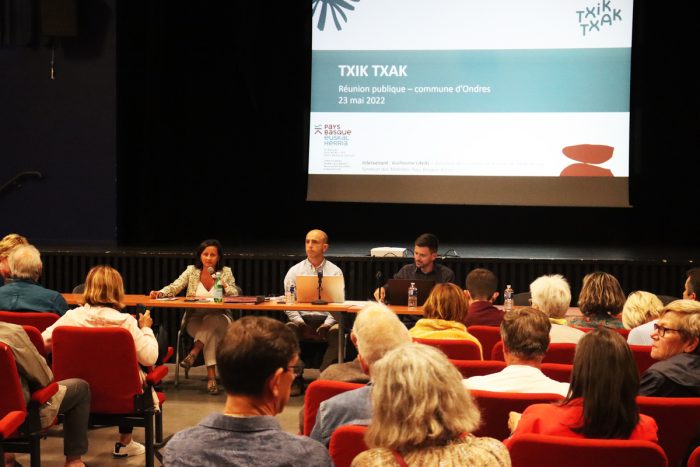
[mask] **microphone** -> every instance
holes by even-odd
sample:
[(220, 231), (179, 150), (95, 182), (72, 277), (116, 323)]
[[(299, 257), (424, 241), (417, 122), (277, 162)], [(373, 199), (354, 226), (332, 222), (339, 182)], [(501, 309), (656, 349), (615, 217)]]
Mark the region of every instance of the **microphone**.
[(323, 271), (324, 270), (320, 269), (317, 271), (318, 279), (318, 298), (310, 303), (317, 305), (325, 305), (329, 303), (321, 298), (322, 283), (323, 277)]
[(209, 266), (207, 269), (208, 272), (212, 277), (215, 271), (213, 267)]
[(375, 280), (374, 288), (370, 291), (370, 300), (376, 300), (374, 296), (374, 292), (378, 289), (384, 285), (383, 276), (383, 274), (381, 270), (376, 271), (374, 278)]

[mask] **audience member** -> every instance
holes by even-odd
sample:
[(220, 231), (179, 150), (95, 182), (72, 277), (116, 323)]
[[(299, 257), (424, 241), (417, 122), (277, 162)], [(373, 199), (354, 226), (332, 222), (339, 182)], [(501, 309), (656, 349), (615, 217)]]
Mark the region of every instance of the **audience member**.
[[(74, 378), (65, 380), (57, 381), (60, 390), (49, 400), (50, 404), (43, 404), (40, 409), (41, 428), (46, 428), (52, 424), (57, 414), (63, 415), (63, 427), (65, 466), (84, 466), (80, 457), (88, 452), (88, 438), (87, 434), (90, 409), (90, 388), (87, 382), (81, 379)], [(23, 391), (23, 396), (26, 403), (30, 402), (30, 388), (44, 387), (53, 381), (53, 375), (44, 358), (36, 349), (22, 327), (18, 325), (0, 322), (0, 341), (7, 345), (12, 349)], [(15, 461), (14, 454), (5, 454), (5, 465), (14, 466), (20, 465)]]
[[(382, 304), (373, 302), (364, 307), (358, 314), (353, 327), (351, 338), (358, 351), (358, 359), (364, 372), (371, 376), (374, 364), (382, 358), (388, 351), (411, 342), (407, 329), (400, 321), (395, 313)], [(366, 424), (371, 416), (371, 407), (370, 398), (372, 386), (369, 385), (337, 395), (321, 403), (318, 412), (315, 424), (310, 436), (328, 446), (333, 430), (340, 426), (351, 423)]]
[(555, 275), (545, 275), (538, 278), (530, 284), (531, 302), (532, 308), (540, 310), (548, 315), (551, 324), (550, 337), (550, 343), (576, 343), (585, 333), (582, 331), (569, 326), (565, 317), (569, 307), (571, 299), (571, 294), (569, 284), (563, 276), (557, 274)]
[(662, 308), (663, 304), (657, 296), (651, 293), (643, 291), (636, 291), (629, 294), (623, 308), (622, 315), (622, 321), (625, 328), (630, 330), (627, 340), (628, 344), (637, 345), (652, 345), (651, 333), (653, 332), (653, 326), (656, 322)]
[(420, 319), (410, 331), (410, 335), (415, 338), (438, 339), (456, 339), (473, 341), (481, 348), (480, 342), (468, 332), (464, 323), (468, 307), (466, 298), (461, 288), (454, 284), (447, 283), (435, 285), (423, 307), (423, 314), (424, 318)]
[[(118, 271), (109, 266), (100, 265), (92, 268), (87, 275), (83, 297), (84, 305), (69, 311), (52, 325), (45, 330), (42, 334), (47, 351), (51, 350), (53, 330), (61, 326), (96, 327), (120, 327), (129, 331), (133, 337), (138, 361), (142, 366), (151, 366), (155, 363), (158, 356), (158, 344), (151, 328), (152, 322), (149, 310), (139, 316), (138, 322), (134, 317), (129, 314), (120, 312), (124, 307), (124, 288), (122, 278)], [(123, 457), (140, 455), (145, 452), (145, 447), (132, 439), (133, 427), (130, 422), (122, 422), (119, 427), (120, 439), (115, 444), (113, 457)]]
[[(304, 339), (325, 340), (328, 344), (320, 366), (321, 371), (337, 360), (338, 350), (338, 335), (339, 329), (336, 320), (331, 313), (315, 311), (298, 311), (286, 310), (288, 324), (300, 341)], [(325, 258), (325, 254), (329, 247), (329, 237), (323, 230), (315, 229), (308, 232), (305, 239), (305, 249), (307, 258), (291, 267), (284, 278), (284, 286), (286, 291), (296, 280), (297, 276), (317, 276), (320, 271), (325, 276), (343, 276), (342, 270)], [(292, 396), (299, 395), (303, 390), (303, 378), (301, 374), (295, 381), (292, 390)]]
[(687, 271), (687, 278), (685, 284), (684, 290), (682, 295), (683, 299), (692, 300), (698, 300), (698, 296), (697, 293), (700, 289), (700, 268), (693, 268)]
[(636, 402), (639, 378), (634, 358), (625, 340), (619, 333), (603, 327), (588, 332), (578, 343), (574, 361), (569, 392), (563, 402), (552, 404), (535, 404), (528, 407), (519, 419), (517, 414), (511, 412), (510, 427), (517, 425), (512, 437), (525, 433), (531, 433), (581, 438), (646, 440), (657, 442), (657, 426), (653, 418), (639, 413)]
[(665, 397), (700, 397), (700, 348), (699, 344), (700, 334), (700, 302), (693, 300), (677, 300), (668, 304), (662, 309), (660, 317), (654, 327), (654, 331), (651, 336), (653, 340), (651, 351), (651, 357), (659, 361), (651, 366), (642, 374), (639, 391), (639, 395)]
[(10, 311), (22, 311), (51, 312), (63, 315), (68, 309), (68, 304), (59, 292), (47, 289), (38, 284), (43, 267), (39, 251), (34, 246), (27, 244), (21, 244), (12, 249), (7, 259), (10, 272), (10, 277), (0, 289), (0, 309)]
[[(158, 291), (150, 291), (151, 298), (168, 297), (175, 296), (186, 287), (186, 297), (212, 297), (214, 292), (215, 274), (219, 272), (223, 288), (224, 295), (229, 296), (239, 295), (240, 290), (236, 285), (234, 276), (230, 268), (223, 266), (223, 259), (224, 253), (221, 243), (215, 239), (203, 240), (196, 250), (194, 265), (189, 265), (186, 269), (174, 282)], [(216, 352), (217, 346), (231, 320), (230, 313), (217, 310), (196, 309), (187, 311), (186, 326), (187, 332), (194, 340), (193, 346), (186, 357), (180, 363), (187, 373), (194, 364), (200, 352), (203, 352), (207, 373), (207, 392), (212, 395), (217, 395), (219, 391), (216, 376)]]
[(570, 325), (580, 328), (591, 329), (599, 327), (623, 328), (623, 324), (619, 317), (625, 301), (625, 296), (618, 281), (613, 275), (598, 271), (587, 274), (584, 278), (582, 288), (579, 295), (578, 304), (583, 316), (579, 317), (575, 316), (568, 319)]
[(478, 268), (469, 272), (466, 279), (466, 292), (468, 300), (468, 310), (466, 321), (466, 326), (476, 325), (499, 326), (503, 318), (504, 312), (492, 304), (500, 294), (497, 290), (498, 285), (496, 276), (490, 270), (482, 268)]
[(274, 416), (282, 411), (289, 398), (295, 371), (301, 370), (298, 343), (292, 331), (279, 321), (265, 317), (246, 316), (231, 324), (217, 351), (217, 360), (227, 398), (223, 413), (213, 413), (202, 420), (197, 426), (178, 432), (166, 445), (164, 451), (164, 465), (176, 467), (183, 466), (219, 466), (223, 465), (258, 466), (333, 466), (332, 462), (326, 449), (317, 441), (288, 433), (282, 430)]
[(500, 327), (502, 340), (504, 345), (504, 356), (507, 366), (500, 372), (488, 375), (471, 377), (464, 380), (464, 385), (470, 389), (504, 392), (560, 394), (565, 397), (569, 388), (568, 384), (551, 379), (544, 375), (540, 369), (541, 363), (547, 350), (550, 340), (549, 336), (551, 325), (547, 315), (541, 311), (527, 307), (510, 311), (506, 313)]
[(6, 279), (10, 277), (10, 272), (7, 259), (10, 253), (16, 246), (29, 244), (28, 239), (18, 234), (12, 233), (7, 235), (0, 240), (0, 286), (4, 285)]
[(445, 466), (511, 466), (508, 451), (501, 442), (491, 438), (477, 438), (471, 434), (479, 425), (480, 413), (473, 399), (460, 383), (461, 375), (442, 352), (432, 347), (411, 343), (389, 352), (373, 366), (373, 386), (371, 398), (373, 413), (365, 440), (370, 449), (359, 454), (352, 462), (353, 467), (396, 465)]
[[(393, 277), (397, 279), (420, 280), (430, 280), (436, 283), (445, 283), (449, 282), (454, 283), (455, 276), (453, 271), (447, 267), (435, 262), (438, 255), (439, 242), (437, 237), (433, 234), (429, 233), (423, 233), (415, 241), (413, 254), (414, 262), (403, 266)], [(401, 315), (400, 319), (410, 330), (421, 317), (412, 315)], [(375, 290), (374, 295), (375, 300), (384, 302), (385, 298), (386, 290), (386, 285)]]

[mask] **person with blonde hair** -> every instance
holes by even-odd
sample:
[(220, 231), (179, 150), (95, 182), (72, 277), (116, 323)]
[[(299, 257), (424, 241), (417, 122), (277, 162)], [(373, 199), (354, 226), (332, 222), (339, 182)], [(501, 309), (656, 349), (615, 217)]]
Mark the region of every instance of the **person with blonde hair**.
[(10, 311), (52, 312), (62, 315), (68, 310), (68, 304), (59, 292), (45, 288), (38, 284), (43, 268), (39, 251), (33, 245), (25, 244), (19, 244), (12, 249), (7, 258), (7, 263), (10, 273), (10, 277), (0, 289), (0, 309)]
[(0, 286), (4, 284), (4, 279), (9, 278), (10, 276), (10, 271), (7, 259), (11, 251), (17, 246), (29, 244), (28, 240), (23, 236), (13, 233), (7, 235), (0, 240)]
[(531, 302), (532, 308), (540, 310), (547, 314), (551, 323), (550, 338), (550, 343), (576, 343), (585, 333), (582, 331), (569, 326), (565, 317), (571, 302), (571, 293), (569, 284), (563, 276), (557, 274), (553, 275), (545, 275), (538, 278), (530, 284)]
[(461, 288), (451, 283), (435, 284), (423, 307), (423, 318), (417, 321), (414, 327), (409, 330), (411, 336), (415, 338), (438, 339), (457, 339), (473, 341), (479, 346), (481, 353), (481, 343), (467, 331), (465, 322), (468, 306), (467, 298)]
[(677, 300), (670, 303), (663, 308), (651, 336), (653, 340), (651, 351), (651, 357), (659, 361), (648, 368), (641, 376), (639, 394), (646, 396), (669, 397), (700, 397), (700, 302), (693, 300)]
[[(371, 302), (358, 312), (350, 337), (358, 351), (358, 361), (363, 371), (371, 377), (374, 364), (378, 361), (388, 352), (393, 349), (411, 342), (411, 338), (405, 326), (389, 308), (379, 302)], [(337, 395), (321, 403), (318, 412), (315, 424), (310, 436), (328, 446), (333, 431), (339, 426), (351, 423), (366, 423), (371, 416), (371, 410), (370, 397), (372, 386), (368, 385), (360, 388)]]
[(580, 328), (589, 329), (600, 327), (607, 327), (615, 329), (623, 328), (623, 324), (619, 317), (625, 301), (625, 295), (618, 281), (613, 275), (599, 271), (595, 271), (586, 275), (583, 280), (582, 288), (579, 295), (578, 302), (582, 317), (575, 316), (568, 319), (570, 325)]
[(352, 467), (409, 465), (472, 466), (511, 466), (510, 457), (505, 447), (500, 441), (490, 438), (478, 438), (471, 434), (479, 425), (480, 413), (473, 399), (461, 384), (461, 374), (438, 349), (420, 344), (410, 343), (389, 352), (373, 366), (372, 417), (365, 439), (370, 449), (359, 454), (352, 462)]
[(622, 321), (625, 328), (630, 330), (627, 340), (628, 344), (637, 345), (652, 345), (651, 333), (653, 332), (653, 326), (656, 322), (664, 305), (659, 298), (654, 294), (644, 291), (635, 291), (629, 294), (623, 308), (622, 315)]
[[(118, 271), (107, 265), (94, 266), (88, 273), (82, 299), (84, 303), (81, 307), (70, 310), (41, 334), (48, 352), (52, 345), (52, 335), (55, 328), (62, 326), (97, 327), (120, 327), (129, 331), (133, 337), (138, 362), (145, 367), (154, 365), (158, 356), (158, 345), (151, 327), (153, 322), (149, 310), (139, 316), (138, 322), (131, 314), (120, 312), (124, 307), (124, 289), (122, 277)], [(119, 425), (120, 439), (115, 445), (113, 456), (117, 458), (145, 454), (145, 447), (132, 439), (133, 426), (126, 422)]]

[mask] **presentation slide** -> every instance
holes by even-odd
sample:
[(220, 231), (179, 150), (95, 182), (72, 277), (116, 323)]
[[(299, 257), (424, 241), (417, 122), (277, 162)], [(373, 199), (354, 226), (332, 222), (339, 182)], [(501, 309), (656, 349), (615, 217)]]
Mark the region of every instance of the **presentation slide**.
[(311, 93), (309, 140), (308, 200), (467, 204), (607, 206), (628, 206), (631, 53), (633, 0), (498, 0), (486, 2), (471, 0), (445, 0), (437, 3), (411, 0), (315, 0), (313, 14)]

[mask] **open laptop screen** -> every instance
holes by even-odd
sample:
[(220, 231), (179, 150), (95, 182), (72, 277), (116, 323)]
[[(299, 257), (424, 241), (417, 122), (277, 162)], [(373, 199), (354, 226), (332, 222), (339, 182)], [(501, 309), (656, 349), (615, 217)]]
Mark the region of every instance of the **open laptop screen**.
[(387, 283), (386, 298), (386, 302), (391, 305), (402, 306), (407, 306), (407, 299), (408, 289), (411, 283), (414, 283), (418, 290), (418, 306), (422, 306), (426, 300), (435, 284), (435, 281), (429, 280), (389, 279)]

